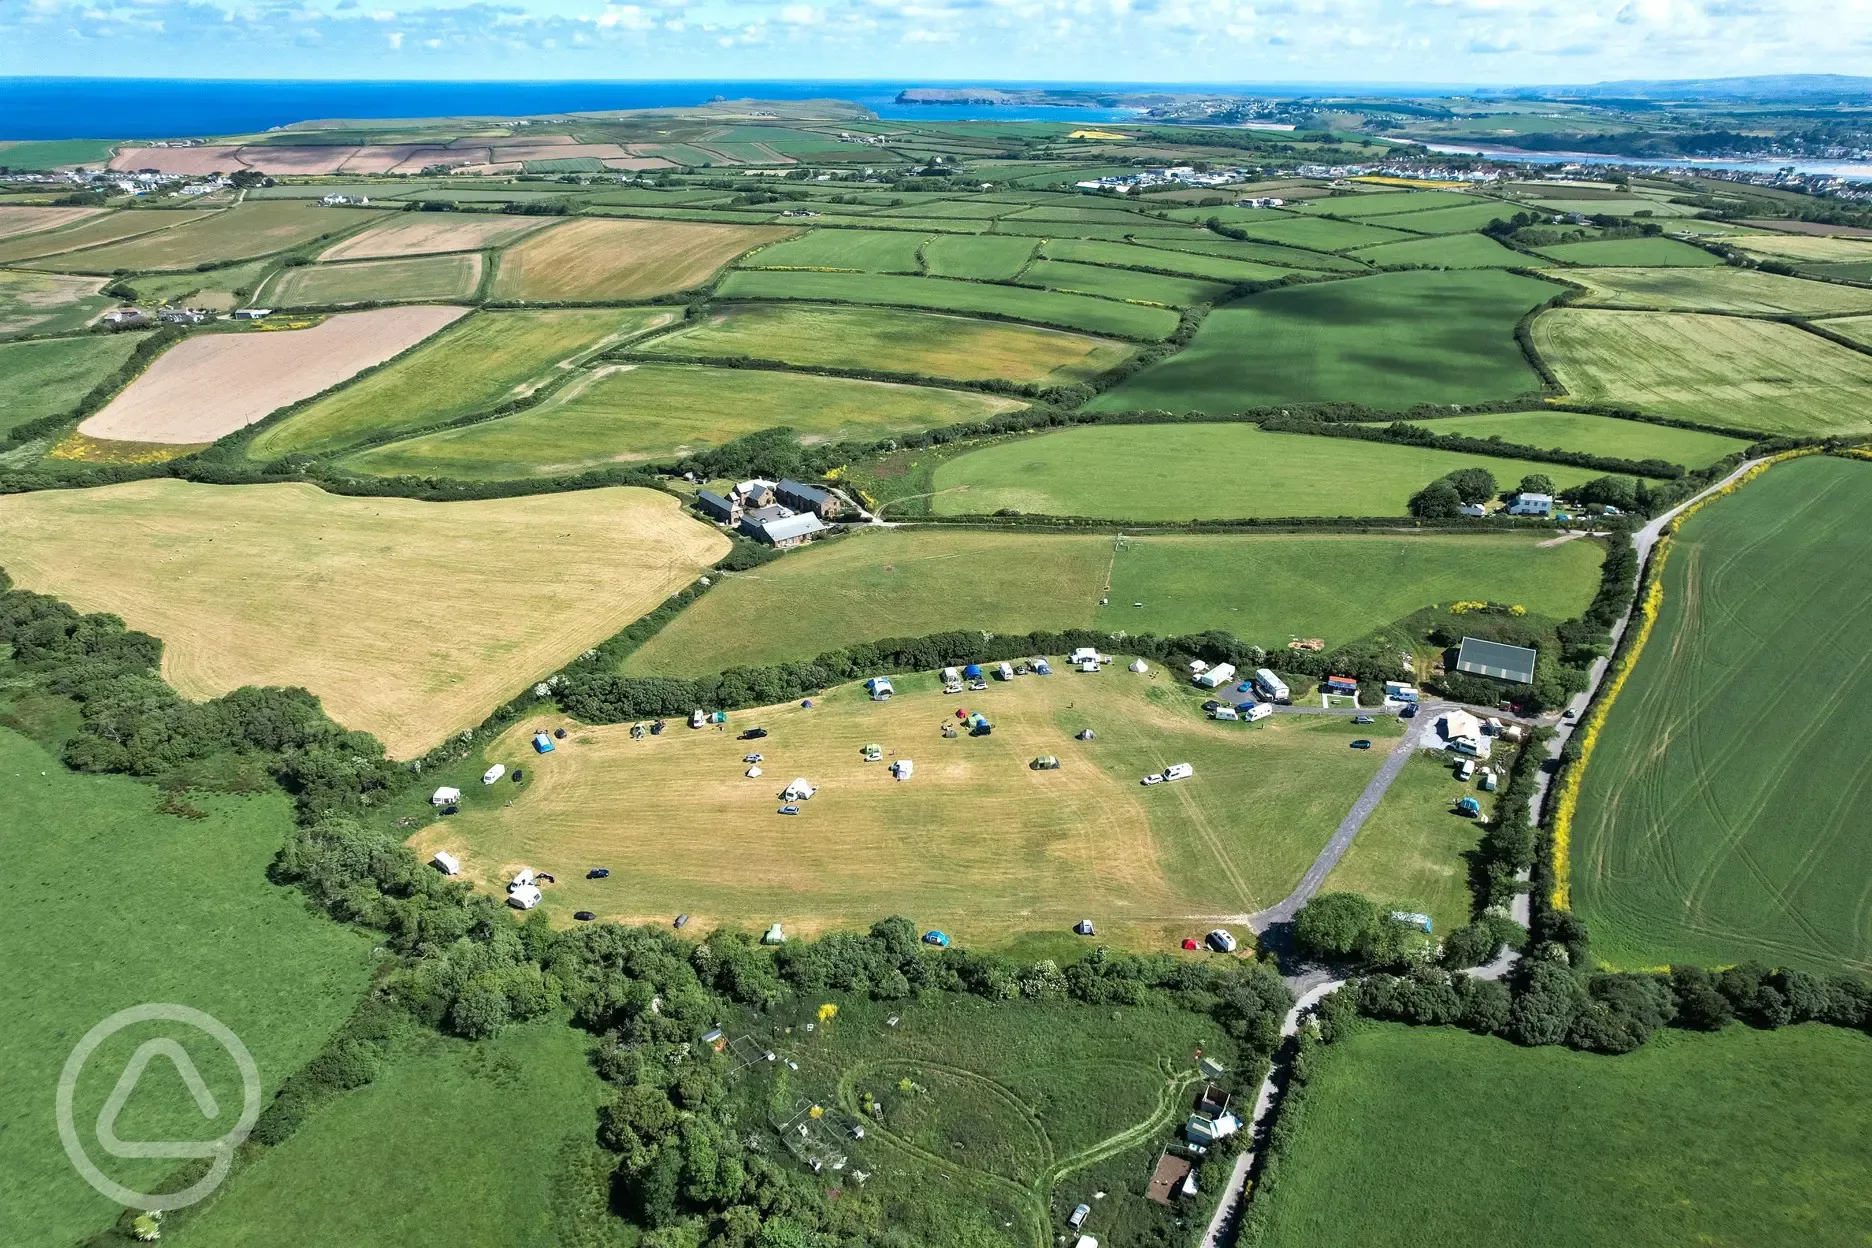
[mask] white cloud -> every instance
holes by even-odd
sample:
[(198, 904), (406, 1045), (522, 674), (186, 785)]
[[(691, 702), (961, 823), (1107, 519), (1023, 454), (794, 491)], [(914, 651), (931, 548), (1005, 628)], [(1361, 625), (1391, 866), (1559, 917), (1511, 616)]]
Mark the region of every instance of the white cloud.
[(402, 48), (405, 36), (403, 32), (399, 31), (388, 34), (386, 38), (389, 47), (394, 50), (399, 50)]

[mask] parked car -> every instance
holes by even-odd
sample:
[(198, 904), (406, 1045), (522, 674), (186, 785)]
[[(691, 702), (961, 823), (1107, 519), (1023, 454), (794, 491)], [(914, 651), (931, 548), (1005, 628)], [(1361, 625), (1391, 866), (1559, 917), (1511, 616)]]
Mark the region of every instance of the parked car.
[(585, 922), (593, 921), (597, 917), (594, 912), (587, 910), (581, 910), (574, 913), (574, 919), (578, 921)]
[(511, 774), (511, 778), (514, 783), (521, 783), (523, 780), (524, 770), (520, 768), (515, 768)]
[(769, 734), (768, 730), (763, 727), (752, 727), (741, 733), (739, 737), (740, 740), (754, 740), (767, 737)]
[(1206, 938), (1211, 948), (1219, 952), (1232, 953), (1236, 951), (1238, 943), (1233, 934), (1226, 929), (1219, 928), (1209, 932)]
[(1164, 778), (1161, 774), (1152, 773), (1141, 778), (1141, 784), (1147, 786), (1159, 784), (1163, 782)]
[(564, 739), (566, 736), (566, 729), (562, 727), (555, 729), (553, 734), (556, 739)]
[(1369, 725), (1375, 723), (1374, 717), (1367, 715), (1358, 715), (1353, 718), (1352, 722), (1356, 725)]
[(677, 929), (682, 929), (688, 924), (690, 916), (686, 913), (681, 913), (674, 919), (674, 927)]
[(586, 878), (589, 880), (608, 878), (610, 871), (606, 868), (593, 868), (588, 871)]
[(1213, 712), (1220, 707), (1223, 703), (1213, 699), (1203, 701), (1200, 708), (1206, 713)]
[(1350, 742), (1350, 748), (1362, 750), (1367, 750), (1371, 749), (1373, 744), (1371, 740), (1367, 739), (1358, 739)]
[(795, 804), (787, 804), (778, 809), (778, 814), (788, 816), (794, 816), (800, 814), (800, 807)]

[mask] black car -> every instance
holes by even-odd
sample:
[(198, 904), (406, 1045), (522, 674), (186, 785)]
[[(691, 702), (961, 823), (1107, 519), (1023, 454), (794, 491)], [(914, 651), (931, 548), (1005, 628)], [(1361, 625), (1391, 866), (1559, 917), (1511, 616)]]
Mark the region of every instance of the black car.
[(752, 740), (765, 738), (769, 735), (768, 730), (763, 727), (754, 727), (746, 730), (740, 734), (739, 740)]
[(675, 929), (680, 929), (686, 926), (690, 917), (686, 912), (675, 917), (674, 924)]
[(587, 922), (597, 919), (595, 913), (588, 910), (581, 910), (574, 913), (573, 918), (578, 921)]
[(586, 879), (601, 879), (608, 878), (610, 873), (608, 869), (604, 868), (593, 868), (588, 871)]
[(511, 778), (514, 783), (522, 783), (524, 775), (524, 770), (520, 768), (516, 768), (511, 774)]
[(1371, 749), (1373, 744), (1371, 740), (1367, 739), (1358, 739), (1350, 742), (1350, 748), (1363, 750), (1367, 750)]
[(555, 729), (553, 734), (556, 739), (564, 739), (566, 736), (566, 730), (562, 727)]
[(1223, 704), (1216, 700), (1210, 699), (1202, 703), (1201, 709), (1205, 712), (1213, 712)]

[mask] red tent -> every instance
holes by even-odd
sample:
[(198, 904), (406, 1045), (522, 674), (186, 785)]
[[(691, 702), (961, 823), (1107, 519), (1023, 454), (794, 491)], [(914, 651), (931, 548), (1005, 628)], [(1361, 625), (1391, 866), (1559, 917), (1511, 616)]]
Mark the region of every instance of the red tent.
[(965, 708), (958, 708), (955, 713), (958, 720), (966, 720), (968, 713)]
[(1199, 949), (1198, 942), (1192, 938), (1185, 938), (1182, 944), (1182, 949), (1193, 951)]

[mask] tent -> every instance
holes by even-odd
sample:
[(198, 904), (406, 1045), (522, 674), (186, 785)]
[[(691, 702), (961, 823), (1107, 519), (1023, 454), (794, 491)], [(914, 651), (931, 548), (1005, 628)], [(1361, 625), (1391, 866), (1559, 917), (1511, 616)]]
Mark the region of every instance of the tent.
[(510, 883), (509, 887), (510, 891), (515, 888), (531, 886), (536, 883), (535, 873), (530, 868), (522, 867)]
[(1046, 770), (1059, 769), (1060, 765), (1058, 757), (1050, 756), (1038, 756), (1031, 761), (1030, 768), (1036, 770)]
[(1095, 929), (1091, 920), (1087, 919), (1081, 919), (1074, 927), (1075, 934), (1082, 936), (1091, 936), (1095, 935)]
[(789, 802), (810, 799), (817, 790), (805, 777), (796, 777), (782, 793), (782, 799)]
[(868, 744), (863, 747), (862, 752), (863, 759), (868, 762), (881, 761), (882, 755), (882, 747), (877, 744)]
[(443, 786), (434, 791), (430, 800), (431, 805), (438, 808), (453, 805), (459, 802), (461, 798), (461, 792), (458, 788)]
[(976, 664), (970, 663), (963, 668), (963, 676), (967, 679), (973, 680), (982, 678), (983, 673), (982, 668)]
[(950, 939), (946, 933), (936, 929), (932, 929), (924, 934), (922, 938), (924, 942), (942, 948), (949, 947)]
[(984, 736), (991, 734), (993, 726), (981, 713), (971, 713), (966, 720), (971, 736)]
[(1145, 673), (1149, 670), (1148, 665), (1142, 658), (1136, 658), (1128, 665), (1130, 672), (1141, 674)]
[(757, 765), (751, 765), (744, 773), (746, 777), (753, 778), (759, 778), (763, 773), (762, 769)]
[(534, 734), (533, 745), (537, 753), (542, 754), (555, 751), (555, 746), (551, 737), (547, 732), (541, 731)]
[(1076, 735), (1075, 739), (1083, 741), (1095, 740), (1096, 735), (1092, 728), (1087, 728), (1082, 730)]
[(786, 937), (780, 923), (776, 922), (765, 932), (762, 938), (762, 943), (768, 945), (777, 945), (785, 943)]
[(504, 764), (496, 763), (486, 770), (482, 777), (482, 784), (487, 785), (492, 785), (502, 777), (506, 771)]

